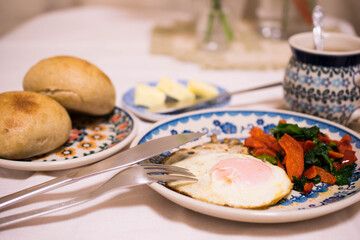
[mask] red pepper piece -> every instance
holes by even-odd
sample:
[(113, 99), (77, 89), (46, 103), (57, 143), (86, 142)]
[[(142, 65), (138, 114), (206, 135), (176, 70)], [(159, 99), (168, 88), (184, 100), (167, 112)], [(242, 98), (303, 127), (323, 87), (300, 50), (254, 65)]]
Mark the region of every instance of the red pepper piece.
[(317, 166), (313, 166), (315, 169), (317, 173), (320, 177), (322, 182), (332, 185), (335, 184), (336, 180), (336, 177), (322, 168)]
[(319, 175), (321, 179), (322, 182), (327, 183), (331, 185), (333, 185), (336, 181), (336, 177), (322, 168), (314, 165), (314, 166), (311, 167), (304, 172), (304, 177), (305, 175), (308, 179), (312, 179), (316, 176)]
[(280, 146), (277, 142), (275, 137), (271, 135), (266, 133), (258, 127), (254, 127), (254, 128), (250, 130), (250, 137), (246, 139), (245, 140), (245, 146), (255, 148), (255, 149), (262, 148), (268, 148), (272, 150), (272, 152), (278, 153), (277, 152), (281, 151), (281, 147)]
[(255, 150), (254, 155), (255, 156), (264, 155), (273, 156), (271, 157), (276, 157), (276, 153), (270, 149), (266, 148), (259, 148)]
[(271, 143), (270, 144), (269, 142), (268, 147), (276, 152), (278, 152), (282, 151), (282, 149), (278, 142), (276, 141)]
[(313, 166), (311, 167), (305, 171), (303, 175), (307, 177), (307, 179), (312, 179), (317, 176), (317, 172), (315, 166)]
[(337, 146), (338, 150), (340, 153), (344, 153), (347, 150), (352, 150), (352, 146), (350, 142), (351, 140), (351, 136), (347, 134), (348, 135), (343, 136), (341, 140), (337, 142)]
[(255, 148), (266, 148), (266, 144), (258, 140), (251, 136), (247, 138), (246, 138), (244, 142), (244, 144), (246, 147)]
[(330, 158), (338, 159), (339, 158), (343, 158), (344, 156), (344, 154), (337, 152), (332, 151), (328, 151), (328, 154)]
[(307, 140), (306, 142), (305, 140), (304, 147), (304, 153), (305, 153), (311, 149), (315, 147), (315, 143), (313, 141)]
[(304, 170), (304, 153), (303, 148), (298, 141), (297, 141), (292, 137), (289, 135), (285, 133), (278, 142), (279, 142), (280, 146), (284, 149), (286, 156), (286, 170), (288, 175), (291, 180), (293, 180), (293, 176), (297, 178), (301, 178), (302, 175)]
[(262, 136), (267, 138), (273, 142), (276, 141), (276, 138), (273, 136), (264, 132), (263, 130), (258, 127), (255, 127), (251, 129), (249, 133), (250, 133), (251, 136)]
[(304, 194), (309, 194), (314, 186), (314, 183), (310, 182), (311, 183), (305, 183), (304, 186)]
[(322, 133), (318, 133), (318, 137), (319, 141), (323, 142), (327, 144), (329, 144), (331, 142), (337, 142), (337, 141), (330, 139), (327, 134)]
[(355, 151), (349, 150), (345, 150), (343, 159), (342, 160), (341, 165), (340, 169), (341, 168), (348, 164), (353, 164), (357, 159), (356, 154), (355, 156)]
[(337, 162), (333, 162), (333, 166), (335, 167), (335, 171), (336, 171), (340, 170), (343, 166), (341, 166), (341, 163)]

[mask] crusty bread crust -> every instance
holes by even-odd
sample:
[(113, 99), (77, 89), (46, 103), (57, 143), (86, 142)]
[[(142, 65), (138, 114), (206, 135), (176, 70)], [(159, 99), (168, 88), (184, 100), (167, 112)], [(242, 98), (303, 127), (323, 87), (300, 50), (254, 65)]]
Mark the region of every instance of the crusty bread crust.
[(22, 159), (27, 158), (48, 152), (57, 148), (67, 141), (71, 128), (71, 120), (66, 110), (58, 102), (47, 96), (33, 92), (19, 91), (0, 93), (0, 157), (8, 159)]
[(67, 110), (71, 111), (84, 113), (92, 115), (102, 115), (110, 113), (113, 109), (115, 105), (115, 90), (111, 81), (101, 70), (94, 65), (84, 60), (75, 57), (67, 56), (57, 56), (42, 60), (31, 68), (26, 74), (24, 78), (23, 85), (24, 90), (29, 91), (33, 91), (44, 94), (53, 98), (63, 105)]

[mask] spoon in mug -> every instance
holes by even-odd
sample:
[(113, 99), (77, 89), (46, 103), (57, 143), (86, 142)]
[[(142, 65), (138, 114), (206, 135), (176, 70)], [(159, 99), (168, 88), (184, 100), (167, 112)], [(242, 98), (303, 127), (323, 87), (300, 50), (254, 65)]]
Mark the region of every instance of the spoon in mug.
[(321, 6), (317, 5), (318, 6), (315, 6), (312, 14), (313, 28), (313, 38), (315, 46), (315, 49), (321, 51), (323, 50), (323, 34), (324, 36), (323, 29), (323, 22), (325, 14)]

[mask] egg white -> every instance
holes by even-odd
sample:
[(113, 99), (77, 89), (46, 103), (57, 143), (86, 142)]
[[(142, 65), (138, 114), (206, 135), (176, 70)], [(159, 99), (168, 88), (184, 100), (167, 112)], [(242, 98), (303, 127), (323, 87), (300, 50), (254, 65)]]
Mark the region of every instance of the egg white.
[[(263, 208), (274, 204), (291, 192), (293, 185), (284, 170), (267, 162), (262, 161), (249, 155), (238, 153), (224, 152), (220, 152), (204, 149), (192, 149), (186, 150), (182, 150), (171, 155), (164, 163), (186, 168), (190, 170), (197, 178), (199, 182), (177, 181), (168, 183), (169, 187), (179, 192), (200, 200), (215, 204), (239, 208)], [(265, 181), (255, 184), (247, 184), (246, 181), (242, 182), (229, 182), (217, 179), (209, 171), (222, 160), (232, 158), (250, 159), (248, 161), (258, 161), (257, 163), (265, 164), (271, 171), (270, 177)]]

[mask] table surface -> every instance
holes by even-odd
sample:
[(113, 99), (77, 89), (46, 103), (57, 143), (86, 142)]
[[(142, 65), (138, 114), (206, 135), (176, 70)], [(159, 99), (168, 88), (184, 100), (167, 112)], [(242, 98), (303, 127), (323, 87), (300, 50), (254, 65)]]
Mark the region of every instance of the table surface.
[[(117, 95), (116, 104), (121, 107), (121, 95), (138, 82), (158, 81), (162, 76), (181, 78), (195, 78), (217, 84), (229, 90), (251, 87), (273, 82), (282, 79), (285, 70), (248, 71), (244, 70), (206, 70), (199, 68), (196, 64), (177, 61), (167, 56), (153, 55), (149, 52), (150, 46), (151, 30), (154, 24), (180, 17), (187, 17), (182, 13), (87, 6), (43, 14), (28, 21), (0, 39), (0, 92), (22, 90), (22, 80), (28, 69), (41, 59), (57, 55), (72, 55), (88, 60), (104, 71), (112, 80), (115, 86)], [(265, 239), (335, 239), (339, 238), (358, 239), (360, 219), (360, 202), (337, 212), (321, 217), (303, 222), (276, 224), (259, 224), (230, 221), (200, 214), (184, 208), (164, 198), (146, 185), (128, 189), (118, 189), (90, 202), (56, 213), (0, 229), (0, 239), (88, 239), (145, 239)], [(45, 172), (28, 172), (0, 168), (0, 196), (8, 194), (64, 174), (64, 171)], [(274, 88), (233, 97), (230, 107), (240, 107), (254, 109), (283, 109), (281, 87)], [(41, 195), (18, 205), (20, 208), (10, 208), (9, 212), (14, 213), (66, 199), (78, 194), (83, 193), (103, 179), (95, 178), (87, 182), (75, 184)], [(153, 123), (138, 120), (140, 133)]]

